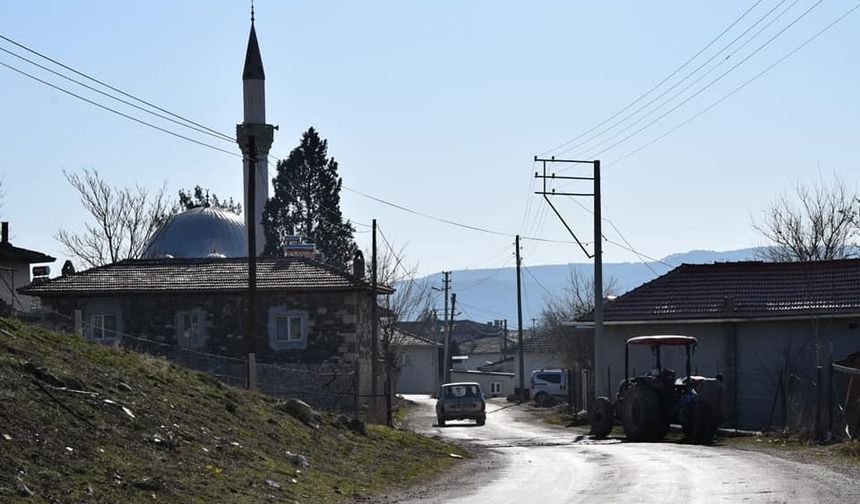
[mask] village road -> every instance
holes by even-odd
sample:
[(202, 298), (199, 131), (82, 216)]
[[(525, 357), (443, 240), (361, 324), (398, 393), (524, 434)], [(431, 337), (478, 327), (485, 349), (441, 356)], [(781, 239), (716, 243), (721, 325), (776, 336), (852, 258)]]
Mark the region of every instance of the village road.
[(790, 461), (761, 453), (717, 446), (707, 447), (674, 443), (626, 443), (619, 439), (589, 440), (577, 432), (535, 422), (534, 417), (511, 403), (489, 401), (486, 425), (478, 428), (471, 422), (449, 422), (447, 427), (440, 428), (435, 425), (434, 401), (426, 396), (408, 396), (419, 405), (407, 420), (408, 427), (424, 434), (472, 443), (498, 455), (503, 462), (487, 473), (474, 472), (459, 475), (416, 496), (407, 496), (398, 502), (413, 504), (453, 503), (457, 504), (596, 503), (602, 504), (621, 503), (839, 503), (860, 502), (858, 481), (820, 466)]

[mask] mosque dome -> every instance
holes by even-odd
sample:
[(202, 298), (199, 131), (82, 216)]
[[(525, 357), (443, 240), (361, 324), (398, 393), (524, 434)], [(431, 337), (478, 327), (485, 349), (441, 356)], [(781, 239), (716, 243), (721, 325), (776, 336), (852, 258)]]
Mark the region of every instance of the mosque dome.
[(246, 256), (246, 247), (245, 226), (242, 218), (231, 211), (217, 208), (205, 208), (201, 207), (188, 210), (173, 216), (156, 231), (144, 250), (143, 259), (153, 259), (170, 257), (179, 258), (236, 257)]

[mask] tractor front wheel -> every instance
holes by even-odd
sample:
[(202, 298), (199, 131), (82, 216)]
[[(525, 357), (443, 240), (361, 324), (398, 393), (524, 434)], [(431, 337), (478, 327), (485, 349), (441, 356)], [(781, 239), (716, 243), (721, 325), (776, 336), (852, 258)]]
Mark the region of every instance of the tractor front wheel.
[(663, 438), (668, 430), (668, 422), (662, 414), (658, 392), (641, 382), (637, 382), (626, 390), (623, 405), (624, 412), (623, 421), (626, 436), (629, 441), (658, 441)]
[(606, 397), (601, 396), (596, 399), (591, 411), (591, 428), (590, 435), (599, 438), (604, 438), (609, 435), (612, 429), (614, 421), (613, 408), (610, 400)]

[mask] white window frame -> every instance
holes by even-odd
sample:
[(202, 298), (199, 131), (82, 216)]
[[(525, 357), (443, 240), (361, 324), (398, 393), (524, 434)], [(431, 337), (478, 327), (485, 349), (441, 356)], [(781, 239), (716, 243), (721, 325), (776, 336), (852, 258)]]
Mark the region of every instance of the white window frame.
[[(277, 315), (274, 317), (275, 325), (275, 341), (282, 342), (293, 343), (302, 341), (304, 336), (304, 316), (293, 314), (291, 315)], [(281, 320), (286, 324), (286, 337), (281, 337)], [(296, 336), (294, 329), (297, 324), (298, 326), (298, 337), (294, 337)]]
[[(307, 311), (299, 310), (292, 310), (284, 306), (274, 306), (269, 309), (268, 325), (269, 343), (271, 348), (275, 350), (297, 350), (306, 349), (309, 329), (309, 316)], [(278, 326), (286, 321), (286, 338), (282, 338)], [(294, 331), (297, 324), (299, 328), (298, 331)]]
[[(175, 313), (175, 341), (176, 345), (184, 348), (199, 348), (204, 346), (206, 342), (208, 333), (206, 323), (206, 311), (200, 308), (195, 308), (190, 310), (180, 310)], [(186, 336), (186, 318), (190, 318), (193, 330)]]
[(502, 382), (498, 381), (493, 381), (495, 382), (490, 382), (490, 393), (491, 395), (496, 394), (501, 394), (502, 392)]
[[(91, 339), (102, 341), (115, 338), (118, 330), (118, 316), (114, 313), (99, 313), (90, 315)], [(105, 329), (105, 317), (113, 317), (113, 329)], [(96, 320), (100, 320), (97, 324)]]

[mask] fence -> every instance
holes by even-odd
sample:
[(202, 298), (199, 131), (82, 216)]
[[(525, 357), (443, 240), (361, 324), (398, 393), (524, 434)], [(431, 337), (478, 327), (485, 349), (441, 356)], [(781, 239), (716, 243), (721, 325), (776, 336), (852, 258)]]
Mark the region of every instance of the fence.
[[(359, 368), (356, 363), (335, 363), (331, 362), (313, 363), (272, 363), (256, 361), (254, 366), (257, 389), (265, 394), (280, 398), (295, 398), (300, 399), (318, 408), (348, 412), (358, 416), (362, 407), (364, 396), (360, 396)], [(137, 352), (164, 358), (189, 369), (205, 372), (227, 384), (239, 387), (247, 387), (249, 368), (247, 359), (207, 353), (178, 345), (139, 337), (111, 329), (101, 328), (112, 334), (111, 338), (102, 342)], [(74, 319), (61, 313), (51, 311), (52, 315)], [(78, 324), (89, 325), (79, 319)], [(42, 319), (38, 321), (46, 325)]]
[(840, 364), (832, 363), (824, 366), (815, 366), (805, 371), (784, 372), (779, 378), (770, 408), (770, 412), (766, 426), (804, 437), (821, 441), (827, 441), (835, 439), (856, 439), (860, 430), (860, 369)]

